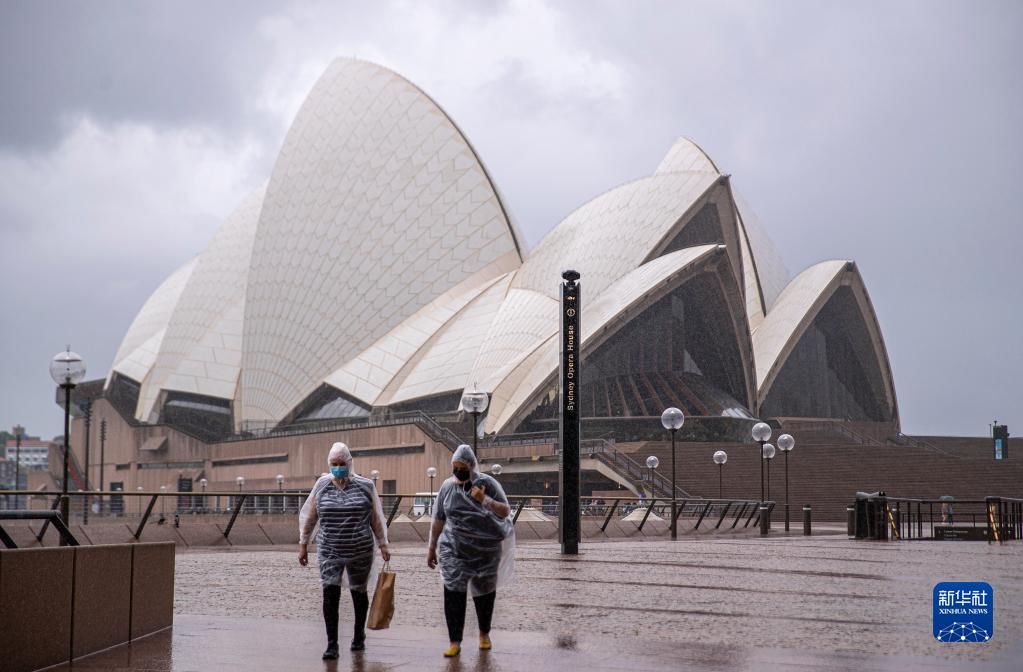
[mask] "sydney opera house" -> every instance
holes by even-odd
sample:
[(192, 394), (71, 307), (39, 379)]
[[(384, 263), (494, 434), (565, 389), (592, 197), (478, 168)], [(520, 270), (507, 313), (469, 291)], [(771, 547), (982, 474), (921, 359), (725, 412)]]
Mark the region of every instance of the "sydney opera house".
[(882, 334), (861, 275), (852, 260), (825, 260), (791, 277), (764, 230), (734, 190), (731, 178), (693, 141), (678, 139), (651, 173), (598, 195), (553, 227), (535, 248), (527, 251), (507, 203), (468, 139), (430, 96), (399, 75), (373, 63), (338, 59), (319, 79), (293, 121), (266, 186), (236, 207), (201, 254), (180, 267), (151, 294), (125, 335), (107, 378), (80, 390), (113, 431), (106, 481), (151, 487), (183, 478), (232, 486), (237, 473), (269, 488), (278, 472), (294, 483), (317, 474), (331, 439), (341, 437), (357, 448), (365, 472), (371, 465), (398, 475), (397, 491), (421, 490), (421, 468), (442, 458), (430, 452), (455, 436), (468, 439), (460, 399), (466, 389), (487, 391), (491, 400), (480, 431), (488, 439), (549, 434), (557, 427), (559, 291), (563, 269), (577, 269), (583, 294), (582, 430), (623, 439), (649, 427), (660, 432), (656, 417), (669, 405), (684, 410), (688, 429), (702, 440), (743, 440), (754, 418), (791, 418), (875, 424), (898, 433), (898, 406)]

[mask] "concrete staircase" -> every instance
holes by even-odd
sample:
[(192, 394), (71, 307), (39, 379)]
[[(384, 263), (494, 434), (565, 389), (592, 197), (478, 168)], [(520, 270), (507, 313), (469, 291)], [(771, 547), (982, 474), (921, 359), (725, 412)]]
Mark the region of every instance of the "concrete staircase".
[[(866, 445), (837, 440), (827, 432), (808, 432), (796, 437), (797, 445), (789, 456), (789, 490), (794, 520), (799, 518), (801, 505), (812, 504), (816, 520), (840, 521), (845, 519), (845, 507), (854, 501), (856, 491), (883, 491), (892, 496), (931, 499), (950, 494), (959, 499), (981, 499), (986, 496), (1023, 497), (1023, 454), (998, 463), (982, 452), (973, 449), (958, 451), (947, 447), (917, 446)], [(678, 442), (678, 486), (697, 496), (718, 497), (718, 466), (711, 461), (715, 450), (725, 450), (729, 455), (723, 473), (724, 497), (756, 499), (760, 497), (759, 444), (689, 443)], [(643, 463), (648, 455), (656, 455), (660, 461), (659, 471), (669, 479), (671, 474), (671, 446), (669, 441), (618, 444), (618, 450), (632, 454), (636, 462)], [(771, 465), (771, 499), (784, 503), (784, 457), (779, 451)]]

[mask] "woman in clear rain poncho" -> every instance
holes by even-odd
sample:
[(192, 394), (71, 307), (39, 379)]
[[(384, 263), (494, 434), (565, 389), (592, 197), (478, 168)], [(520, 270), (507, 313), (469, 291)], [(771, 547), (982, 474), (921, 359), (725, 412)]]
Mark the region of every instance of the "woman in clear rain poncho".
[(514, 571), (514, 530), (507, 498), (500, 484), (491, 476), (480, 473), (476, 458), (469, 446), (461, 444), (452, 455), (452, 476), (443, 482), (437, 495), (427, 559), (428, 566), (433, 570), (439, 562), (444, 586), (444, 603), (450, 646), (444, 653), (447, 658), (460, 654), (467, 602), (467, 591), (471, 591), (480, 629), (480, 650), (491, 649), (490, 631), (497, 589), (512, 578)]
[(381, 555), (386, 562), (390, 559), (386, 529), (380, 500), (373, 482), (354, 473), (352, 466), (353, 458), (347, 445), (334, 443), (328, 455), (329, 474), (323, 474), (317, 481), (300, 512), (299, 564), (308, 565), (307, 544), (318, 521), (317, 551), (323, 594), (323, 611), (328, 643), (322, 659), (336, 659), (338, 655), (338, 628), (342, 575), (346, 573), (354, 608), (354, 635), (350, 649), (356, 651), (365, 649), (365, 626), (369, 604), (367, 584), (372, 568), (375, 545), (379, 545)]

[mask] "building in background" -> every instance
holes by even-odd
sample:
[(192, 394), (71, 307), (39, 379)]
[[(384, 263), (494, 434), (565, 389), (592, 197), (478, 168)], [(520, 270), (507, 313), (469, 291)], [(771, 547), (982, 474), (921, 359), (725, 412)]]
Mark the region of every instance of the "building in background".
[(6, 457), (13, 465), (17, 455), (20, 454), (21, 469), (46, 469), (48, 464), (50, 448), (54, 443), (35, 437), (22, 436), (20, 450), (17, 450), (16, 438), (7, 440), (5, 447)]
[[(328, 67), (297, 114), (265, 188), (250, 196), (227, 218), (206, 249), (167, 278), (145, 303), (124, 337), (108, 375), (76, 388), (73, 413), (92, 404), (90, 482), (152, 488), (206, 479), (218, 488), (232, 488), (240, 475), (248, 487), (275, 488), (280, 473), (288, 485), (306, 487), (322, 472), (330, 439), (344, 437), (355, 449), (357, 466), (385, 471), (380, 487), (422, 492), (426, 466), (445, 467), (451, 446), (472, 436), (459, 401), (465, 390), (479, 389), (491, 395), (481, 430), (489, 443), (512, 436), (552, 436), (557, 428), (558, 298), (562, 270), (580, 271), (583, 302), (581, 404), (584, 436), (636, 441), (660, 437), (659, 414), (670, 405), (685, 411), (688, 440), (744, 441), (757, 417), (851, 423), (878, 437), (899, 435), (898, 405), (883, 337), (861, 275), (850, 260), (823, 261), (791, 278), (768, 236), (735, 192), (732, 181), (694, 141), (677, 139), (651, 174), (608, 190), (564, 218), (532, 251), (525, 250), (508, 206), (469, 140), (434, 100), (402, 76), (369, 62), (342, 59)], [(84, 473), (83, 421), (75, 419), (72, 473)], [(108, 422), (107, 456), (99, 464), (97, 427)]]

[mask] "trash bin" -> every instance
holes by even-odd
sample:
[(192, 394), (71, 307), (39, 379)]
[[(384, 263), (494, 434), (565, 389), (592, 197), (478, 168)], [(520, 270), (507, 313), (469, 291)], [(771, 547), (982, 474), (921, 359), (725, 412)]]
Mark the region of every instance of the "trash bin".
[(858, 539), (864, 539), (871, 538), (871, 534), (873, 527), (870, 516), (872, 507), (869, 506), (870, 500), (880, 494), (876, 492), (872, 493), (861, 492), (857, 492), (855, 506), (855, 531), (854, 536)]
[(878, 540), (887, 540), (889, 537), (889, 524), (887, 498), (883, 490), (878, 497), (869, 500), (868, 508), (873, 507), (873, 516), (872, 520), (875, 522), (874, 535), (870, 538)]

